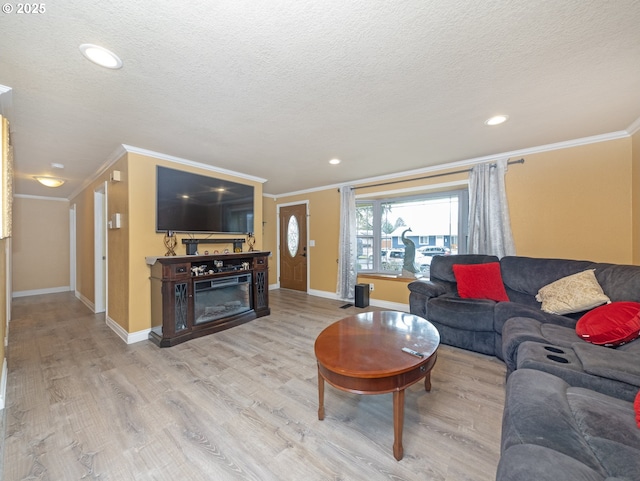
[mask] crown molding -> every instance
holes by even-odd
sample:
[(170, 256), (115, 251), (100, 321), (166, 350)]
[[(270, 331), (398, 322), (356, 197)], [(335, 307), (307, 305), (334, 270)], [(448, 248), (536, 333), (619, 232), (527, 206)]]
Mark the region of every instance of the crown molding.
[[(458, 161), (417, 169), (374, 177), (365, 178), (361, 179), (318, 187), (275, 195), (271, 194), (262, 194), (266, 197), (278, 198), (311, 193), (320, 191), (336, 189), (346, 185), (357, 186), (364, 184), (384, 182), (407, 177), (424, 175), (445, 170), (463, 168), (486, 162), (492, 162), (505, 157), (509, 159), (550, 151), (586, 145), (629, 137), (629, 131), (619, 131), (615, 132), (555, 143), (529, 148), (495, 154)], [(640, 128), (639, 124), (636, 128)]]
[(640, 117), (634, 121), (626, 130), (631, 136), (640, 131)]
[(82, 183), (81, 186), (72, 192), (68, 199), (71, 199), (78, 195), (105, 173), (108, 169), (124, 155), (128, 153), (132, 153), (155, 158), (186, 166), (197, 168), (211, 172), (220, 173), (256, 182), (264, 183), (268, 180), (265, 179), (234, 171), (217, 167), (186, 159), (125, 144), (121, 144), (107, 158), (93, 175)]
[[(340, 188), (345, 185), (359, 186), (363, 184), (383, 182), (406, 177), (424, 175), (445, 170), (467, 167), (486, 162), (491, 162), (501, 158), (508, 158), (521, 157), (534, 154), (626, 138), (640, 130), (640, 117), (625, 130), (565, 141), (474, 158), (380, 176), (358, 179), (352, 181), (333, 184), (279, 194), (262, 193), (263, 197), (274, 199)], [(122, 143), (105, 161), (100, 168), (65, 200), (69, 200), (78, 195), (105, 172), (112, 165), (126, 153), (132, 153), (152, 157), (187, 166), (198, 168), (212, 172), (225, 174), (256, 182), (264, 183), (269, 180), (258, 177), (170, 155), (128, 145)]]
[(87, 188), (101, 176), (116, 162), (124, 155), (127, 153), (123, 145), (119, 145), (107, 158), (93, 175), (83, 181), (82, 184), (69, 195), (68, 200), (72, 199), (78, 195)]
[(12, 96), (12, 88), (8, 87), (9, 86), (0, 85), (0, 114), (6, 117), (11, 121)]
[(123, 144), (123, 148), (128, 152), (160, 159), (187, 166), (198, 168), (216, 173), (220, 173), (256, 182), (263, 183), (267, 182), (267, 179), (262, 178), (246, 174), (239, 172), (217, 167), (202, 163), (174, 156)]
[(50, 201), (69, 202), (68, 198), (55, 197), (43, 196), (32, 195), (26, 194), (14, 194), (14, 198), (32, 199), (35, 200)]

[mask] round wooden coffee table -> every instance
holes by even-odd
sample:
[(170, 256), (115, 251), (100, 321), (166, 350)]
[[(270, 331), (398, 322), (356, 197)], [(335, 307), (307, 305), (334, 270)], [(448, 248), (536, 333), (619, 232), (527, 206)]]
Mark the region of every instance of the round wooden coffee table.
[[(436, 328), (425, 319), (411, 314), (392, 311), (378, 311), (359, 314), (345, 318), (330, 325), (320, 333), (315, 342), (315, 354), (317, 359), (319, 400), (318, 419), (324, 420), (324, 382), (344, 391), (360, 394), (380, 394), (393, 392), (394, 441), (393, 452), (396, 459), (400, 460), (403, 456), (402, 436), (404, 416), (404, 397), (406, 388), (424, 378), (426, 391), (431, 390), (430, 373), (436, 361), (440, 337)], [(403, 348), (415, 351), (422, 357), (405, 352)]]

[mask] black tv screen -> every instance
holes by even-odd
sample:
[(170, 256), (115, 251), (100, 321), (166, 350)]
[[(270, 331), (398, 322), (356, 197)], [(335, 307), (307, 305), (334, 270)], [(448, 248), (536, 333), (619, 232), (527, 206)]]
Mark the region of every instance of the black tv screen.
[(157, 170), (156, 227), (157, 232), (168, 232), (247, 233), (253, 232), (254, 206), (254, 190), (252, 186), (158, 166)]

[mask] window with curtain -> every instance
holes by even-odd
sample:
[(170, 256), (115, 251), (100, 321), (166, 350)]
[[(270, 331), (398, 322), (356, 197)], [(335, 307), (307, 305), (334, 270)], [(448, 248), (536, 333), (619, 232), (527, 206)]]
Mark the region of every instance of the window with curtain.
[(403, 268), (405, 248), (402, 235), (416, 246), (415, 264), (421, 274), (428, 277), (431, 259), (437, 255), (463, 254), (467, 252), (468, 214), (468, 189), (425, 194), (415, 196), (380, 199), (356, 199), (357, 245), (357, 268), (360, 273), (400, 274)]

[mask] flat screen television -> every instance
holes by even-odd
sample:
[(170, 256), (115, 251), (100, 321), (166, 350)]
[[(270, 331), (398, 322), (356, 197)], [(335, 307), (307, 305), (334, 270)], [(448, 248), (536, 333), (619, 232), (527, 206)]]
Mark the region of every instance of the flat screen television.
[(254, 187), (252, 186), (183, 171), (157, 166), (156, 213), (156, 232), (213, 233), (247, 233), (254, 232)]

